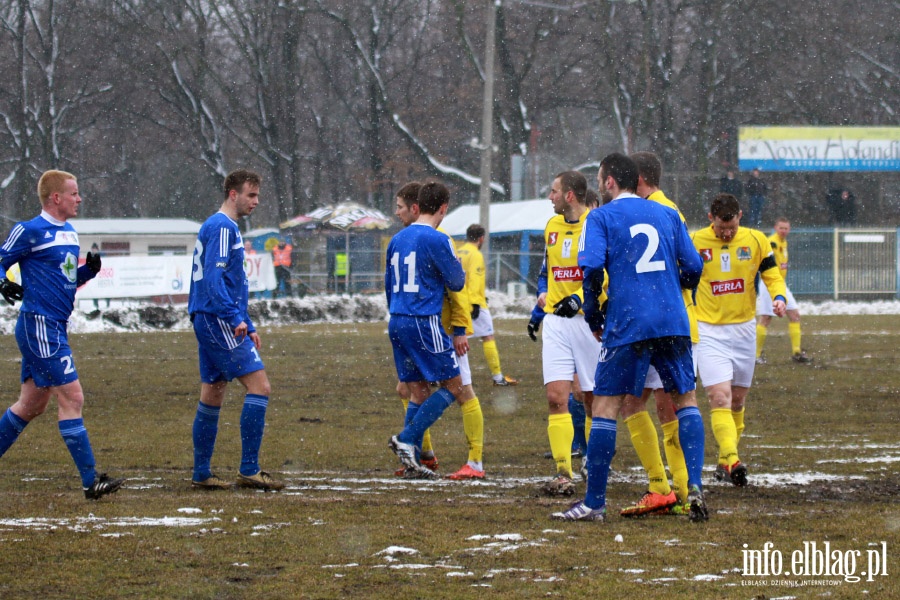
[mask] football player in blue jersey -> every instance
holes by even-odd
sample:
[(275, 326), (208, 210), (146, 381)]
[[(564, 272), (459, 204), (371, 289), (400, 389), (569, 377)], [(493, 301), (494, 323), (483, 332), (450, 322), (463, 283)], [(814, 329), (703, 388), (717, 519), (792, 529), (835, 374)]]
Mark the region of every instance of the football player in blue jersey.
[(67, 220), (76, 217), (81, 200), (75, 175), (52, 169), (42, 175), (38, 184), (38, 193), (42, 207), (41, 215), (15, 225), (0, 250), (0, 266), (4, 272), (18, 262), (21, 273), (21, 286), (6, 279), (0, 280), (0, 293), (9, 304), (22, 300), (15, 333), (22, 357), (20, 397), (0, 418), (0, 457), (6, 452), (29, 422), (45, 412), (52, 394), (57, 396), (59, 430), (79, 471), (86, 499), (96, 499), (118, 491), (124, 480), (97, 473), (92, 449), (82, 416), (84, 396), (67, 338), (67, 322), (73, 310), (76, 289), (100, 272), (101, 260), (99, 254), (88, 252), (84, 265), (78, 267), (79, 241), (76, 231)]
[[(695, 381), (692, 357), (689, 322), (681, 289), (696, 287), (703, 269), (703, 264), (676, 210), (637, 197), (638, 169), (632, 158), (614, 152), (602, 159), (598, 179), (604, 205), (589, 214), (579, 242), (578, 264), (583, 269), (584, 307), (587, 321), (595, 335), (602, 336), (602, 349), (595, 380), (592, 426), (588, 442), (588, 480), (586, 498), (553, 517), (562, 520), (605, 520), (606, 488), (611, 460), (615, 450), (616, 420), (626, 394), (637, 396), (642, 392), (649, 364), (655, 367), (667, 392), (672, 394), (679, 421), (679, 434), (688, 469), (690, 516), (694, 522), (708, 519), (700, 481), (704, 448), (704, 428), (694, 395)], [(605, 320), (598, 304), (604, 277), (604, 268), (609, 275), (608, 304)]]
[[(418, 194), (419, 215), (416, 221), (396, 234), (389, 243), (386, 255), (385, 290), (390, 317), (389, 332), (398, 379), (407, 384), (410, 394), (405, 429), (389, 439), (389, 446), (407, 468), (423, 477), (434, 477), (434, 473), (418, 461), (416, 449), (421, 447), (423, 434), (455, 400), (462, 403), (464, 389), (454, 346), (441, 321), (445, 288), (458, 293), (465, 285), (465, 273), (448, 236), (436, 230), (446, 214), (449, 204), (449, 192), (443, 184), (430, 182), (423, 184)], [(428, 382), (439, 382), (440, 386), (432, 395)]]
[(210, 464), (217, 436), (219, 415), (228, 382), (237, 378), (246, 390), (240, 421), (242, 448), (241, 466), (236, 481), (238, 486), (269, 490), (283, 489), (284, 485), (259, 467), (259, 455), (271, 386), (259, 354), (260, 338), (247, 313), (249, 286), (244, 269), (244, 247), (237, 220), (251, 214), (259, 202), (260, 176), (252, 171), (236, 169), (226, 177), (224, 187), (225, 199), (219, 211), (204, 222), (198, 235), (193, 256), (193, 266), (188, 308), (198, 342), (201, 392), (193, 427), (194, 461), (192, 486), (205, 489), (226, 489), (233, 485), (212, 473)]

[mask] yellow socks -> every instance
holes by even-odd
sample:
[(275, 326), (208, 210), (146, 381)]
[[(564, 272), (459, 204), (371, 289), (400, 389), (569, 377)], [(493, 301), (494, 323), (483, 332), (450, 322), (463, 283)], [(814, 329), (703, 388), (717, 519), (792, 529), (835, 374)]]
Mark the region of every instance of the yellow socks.
[(800, 322), (789, 322), (788, 327), (789, 335), (791, 344), (792, 354), (797, 354), (801, 352), (801, 326)]
[(737, 434), (735, 422), (732, 411), (727, 408), (711, 409), (710, 416), (713, 433), (719, 448), (718, 464), (729, 466), (733, 464), (739, 460), (737, 450)]
[(767, 327), (759, 324), (756, 327), (756, 357), (759, 358), (763, 350), (767, 335)]
[(547, 428), (551, 451), (556, 464), (557, 473), (564, 475), (572, 478), (571, 450), (574, 433), (574, 427), (571, 420), (571, 416), (568, 412), (561, 414), (551, 414), (548, 418), (548, 428)]
[(741, 407), (739, 411), (732, 410), (732, 417), (735, 424), (736, 432), (736, 445), (738, 445), (743, 432), (745, 428), (744, 419), (745, 411), (745, 407)]
[(688, 474), (685, 459), (680, 445), (678, 421), (676, 420), (662, 424), (664, 448), (667, 464), (672, 477), (672, 485), (680, 502), (684, 503), (687, 499), (688, 490)]
[(498, 376), (502, 374), (499, 354), (495, 340), (483, 341), (483, 351), (492, 376)]
[(484, 431), (483, 415), (478, 398), (475, 397), (462, 404), (461, 409), (463, 423), (463, 427), (468, 446), (468, 461), (481, 464), (483, 455)]
[(668, 495), (671, 491), (659, 449), (659, 442), (656, 429), (647, 411), (642, 411), (624, 420), (631, 435), (631, 440), (637, 454), (649, 478), (649, 488), (651, 492)]

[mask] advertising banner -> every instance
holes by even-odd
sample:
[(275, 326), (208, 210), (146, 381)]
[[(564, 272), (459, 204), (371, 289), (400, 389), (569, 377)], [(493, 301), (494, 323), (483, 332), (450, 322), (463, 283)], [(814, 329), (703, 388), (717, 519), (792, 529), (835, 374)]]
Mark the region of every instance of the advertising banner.
[(770, 172), (783, 171), (900, 171), (900, 127), (810, 127), (747, 126), (739, 128), (738, 158), (740, 171), (749, 171), (755, 168)]
[[(127, 298), (184, 295), (189, 293), (192, 264), (192, 256), (124, 256), (120, 257), (103, 257), (101, 270), (96, 277), (80, 288), (77, 293), (77, 299)], [(275, 289), (276, 283), (271, 254), (248, 254), (245, 259), (244, 268), (248, 278), (251, 292)]]

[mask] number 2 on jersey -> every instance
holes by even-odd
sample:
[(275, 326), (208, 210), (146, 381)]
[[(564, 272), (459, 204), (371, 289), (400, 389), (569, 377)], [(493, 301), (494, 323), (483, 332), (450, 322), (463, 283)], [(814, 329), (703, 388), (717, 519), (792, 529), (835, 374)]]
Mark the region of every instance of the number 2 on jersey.
[(647, 236), (647, 246), (640, 258), (635, 265), (635, 269), (637, 273), (644, 273), (665, 270), (665, 262), (660, 260), (654, 261), (651, 260), (659, 246), (659, 235), (657, 230), (650, 224), (640, 223), (642, 224), (633, 225), (629, 230), (633, 239), (640, 234)]
[[(403, 292), (415, 293), (419, 291), (419, 286), (416, 282), (416, 252), (412, 252), (404, 257), (402, 262), (407, 271), (406, 274), (406, 280), (403, 284), (402, 288)], [(401, 271), (399, 253), (396, 252), (391, 255), (391, 264), (393, 272), (393, 283), (392, 290), (395, 294), (400, 291)]]

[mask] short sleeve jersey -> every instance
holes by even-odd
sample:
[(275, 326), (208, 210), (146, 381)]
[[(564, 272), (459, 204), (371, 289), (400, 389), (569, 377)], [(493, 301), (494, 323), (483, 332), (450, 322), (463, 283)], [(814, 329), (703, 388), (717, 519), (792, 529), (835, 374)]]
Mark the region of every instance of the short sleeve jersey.
[(551, 314), (554, 310), (555, 304), (567, 297), (576, 294), (583, 300), (583, 293), (582, 286), (583, 276), (582, 271), (578, 264), (578, 244), (585, 222), (590, 211), (585, 211), (577, 222), (571, 223), (566, 221), (562, 215), (556, 215), (549, 220), (544, 230), (545, 250), (545, 265), (547, 273), (547, 296), (544, 311)]
[(486, 297), (485, 293), (486, 283), (486, 268), (483, 255), (475, 243), (467, 242), (458, 249), (459, 255), (463, 268), (466, 273), (466, 287), (470, 303), (482, 306), (486, 306)]
[(703, 265), (692, 244), (685, 227), (676, 211), (636, 196), (620, 196), (608, 204), (592, 210), (586, 221), (577, 259), (584, 272), (585, 284), (595, 290), (605, 268), (609, 277), (607, 317), (602, 340), (604, 347), (611, 348), (650, 339), (672, 336), (690, 336), (690, 328), (680, 283), (682, 271), (698, 276)]
[(704, 267), (697, 293), (697, 317), (700, 322), (715, 324), (733, 324), (747, 322), (756, 316), (756, 300), (755, 277), (759, 272), (773, 298), (778, 295), (785, 296), (786, 292), (784, 281), (775, 263), (770, 244), (764, 233), (754, 229), (739, 227), (735, 236), (728, 244), (717, 238), (711, 225), (694, 233), (692, 237), (694, 244), (704, 261)]
[(393, 315), (428, 316), (441, 314), (445, 287), (451, 291), (461, 291), (465, 285), (465, 274), (453, 248), (452, 240), (445, 234), (426, 224), (414, 223), (396, 234), (389, 242), (386, 255), (385, 290), (389, 312)]
[(0, 249), (0, 263), (4, 272), (15, 264), (19, 264), (24, 293), (20, 311), (35, 313), (60, 321), (67, 321), (72, 313), (77, 287), (95, 276), (86, 265), (78, 267), (78, 258), (80, 250), (78, 234), (70, 223), (57, 220), (43, 211), (42, 214), (28, 221), (17, 223)]
[(214, 315), (224, 320), (233, 328), (238, 326), (242, 321), (246, 323), (250, 332), (256, 331), (247, 313), (249, 294), (249, 284), (244, 268), (244, 245), (237, 223), (222, 212), (218, 212), (206, 220), (201, 228), (194, 248), (191, 286), (189, 295), (188, 308), (190, 315), (199, 312)]
[(776, 262), (783, 278), (786, 278), (788, 267), (789, 258), (788, 257), (788, 242), (786, 238), (782, 239), (777, 233), (772, 233), (768, 238)]

